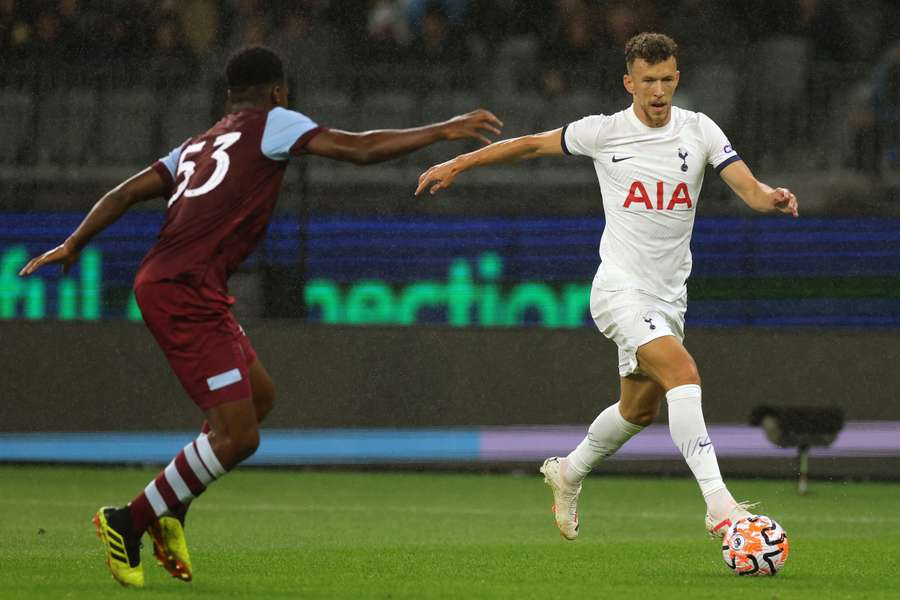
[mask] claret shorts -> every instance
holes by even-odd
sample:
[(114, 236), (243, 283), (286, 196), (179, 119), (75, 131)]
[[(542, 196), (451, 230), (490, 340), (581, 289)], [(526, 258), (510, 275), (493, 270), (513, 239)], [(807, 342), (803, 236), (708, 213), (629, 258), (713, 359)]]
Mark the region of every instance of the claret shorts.
[(145, 323), (155, 338), (180, 382), (192, 400), (203, 410), (229, 402), (251, 398), (251, 389), (248, 368), (256, 359), (256, 354), (247, 336), (232, 314), (229, 299), (218, 292), (173, 281), (141, 283), (134, 290)]

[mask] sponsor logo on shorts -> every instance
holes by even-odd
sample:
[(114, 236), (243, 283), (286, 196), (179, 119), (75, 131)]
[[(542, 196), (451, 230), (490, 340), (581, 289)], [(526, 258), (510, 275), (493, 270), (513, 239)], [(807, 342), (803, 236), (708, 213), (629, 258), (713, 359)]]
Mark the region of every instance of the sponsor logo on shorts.
[(214, 391), (238, 382), (242, 380), (242, 376), (238, 368), (234, 368), (206, 379), (210, 391)]

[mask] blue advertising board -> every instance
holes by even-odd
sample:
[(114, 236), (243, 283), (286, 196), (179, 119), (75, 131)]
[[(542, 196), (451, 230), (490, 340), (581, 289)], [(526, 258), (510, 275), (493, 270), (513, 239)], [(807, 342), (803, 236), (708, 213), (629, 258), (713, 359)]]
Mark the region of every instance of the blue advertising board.
[[(314, 216), (302, 222), (296, 215), (277, 214), (263, 243), (248, 261), (247, 267), (272, 266), (282, 277), (298, 279), (298, 296), (287, 301), (305, 304), (308, 320), (338, 324), (439, 324), (482, 327), (530, 325), (553, 327), (590, 326), (588, 310), (589, 286), (599, 261), (597, 249), (604, 224), (601, 218), (354, 217)], [(689, 285), (688, 324), (714, 326), (763, 326), (900, 327), (900, 219), (697, 218), (692, 244), (694, 268)], [(129, 289), (136, 267), (154, 241), (162, 222), (162, 213), (129, 213), (86, 247), (78, 267), (65, 277), (55, 268), (44, 269), (29, 280), (15, 275), (28, 258), (61, 242), (84, 217), (74, 213), (0, 213), (0, 319), (141, 319)]]

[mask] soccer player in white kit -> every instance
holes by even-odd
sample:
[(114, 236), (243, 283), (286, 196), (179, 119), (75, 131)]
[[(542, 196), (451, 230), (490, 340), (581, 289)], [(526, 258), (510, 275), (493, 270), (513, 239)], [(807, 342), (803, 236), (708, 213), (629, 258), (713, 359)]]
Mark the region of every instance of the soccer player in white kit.
[(564, 154), (590, 157), (594, 163), (602, 194), (606, 223), (600, 244), (601, 263), (593, 281), (590, 303), (592, 317), (600, 331), (617, 344), (621, 387), (619, 401), (605, 409), (591, 425), (585, 438), (568, 456), (548, 458), (540, 468), (553, 492), (555, 520), (563, 537), (572, 541), (578, 534), (577, 501), (585, 475), (655, 419), (663, 397), (667, 398), (670, 434), (697, 480), (707, 506), (706, 529), (720, 538), (732, 522), (749, 514), (746, 504), (735, 501), (723, 481), (702, 414), (700, 378), (696, 364), (682, 343), (686, 298), (686, 282), (691, 269), (690, 239), (706, 165), (710, 164), (747, 205), (758, 212), (798, 215), (797, 198), (786, 188), (772, 188), (756, 179), (718, 126), (708, 116), (671, 105), (678, 84), (677, 45), (669, 36), (644, 32), (630, 39), (625, 48), (627, 72), (622, 82), (633, 98), (633, 105), (615, 114), (589, 116), (556, 130), (502, 141), (434, 166), (420, 176), (416, 196), (426, 190), (432, 194), (450, 185), (461, 172), (476, 166)]

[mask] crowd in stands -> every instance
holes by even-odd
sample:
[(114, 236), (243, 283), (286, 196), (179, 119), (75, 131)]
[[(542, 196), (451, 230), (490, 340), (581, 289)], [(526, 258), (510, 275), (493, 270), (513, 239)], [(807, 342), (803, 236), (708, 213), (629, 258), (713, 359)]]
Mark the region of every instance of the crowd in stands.
[[(890, 49), (900, 18), (900, 5), (892, 0), (778, 0), (744, 0), (738, 3), (713, 0), (0, 0), (0, 86), (55, 87), (85, 85), (128, 88), (138, 84), (159, 91), (217, 82), (228, 53), (244, 44), (268, 44), (283, 54), (295, 89), (334, 89), (358, 98), (374, 90), (395, 89), (418, 92), (473, 90), (488, 98), (525, 92), (551, 99), (575, 90), (620, 90), (624, 41), (641, 30), (669, 32), (682, 46), (682, 61), (693, 67), (725, 65), (732, 75), (732, 96), (721, 103), (734, 103), (761, 88), (772, 88), (760, 98), (780, 104), (787, 124), (796, 113), (808, 111), (813, 116), (796, 136), (812, 135), (833, 113), (830, 96), (856, 85), (858, 101), (851, 107), (854, 136), (897, 147), (897, 51)], [(777, 121), (758, 125), (783, 126)]]
[(162, 80), (181, 82), (201, 72), (211, 76), (229, 51), (245, 44), (266, 43), (279, 48), (303, 80), (337, 87), (360, 83), (353, 74), (377, 65), (405, 63), (441, 69), (455, 74), (444, 86), (479, 85), (477, 78), (501, 58), (517, 54), (534, 60), (529, 74), (517, 74), (515, 85), (533, 86), (550, 93), (580, 84), (570, 75), (581, 68), (620, 74), (624, 41), (640, 30), (662, 30), (679, 40), (687, 55), (699, 57), (728, 56), (755, 43), (784, 35), (799, 36), (808, 41), (809, 59), (843, 63), (875, 61), (894, 35), (899, 16), (896, 4), (887, 0), (861, 0), (852, 4), (831, 0), (746, 0), (739, 3), (711, 0), (259, 0), (0, 0), (0, 49), (5, 67), (65, 64), (72, 69), (93, 68), (105, 73), (135, 73), (145, 76), (148, 67)]

